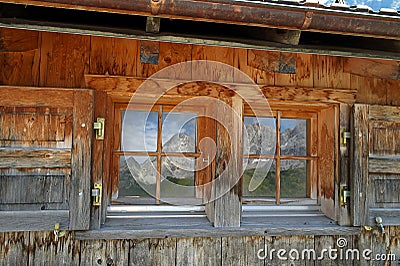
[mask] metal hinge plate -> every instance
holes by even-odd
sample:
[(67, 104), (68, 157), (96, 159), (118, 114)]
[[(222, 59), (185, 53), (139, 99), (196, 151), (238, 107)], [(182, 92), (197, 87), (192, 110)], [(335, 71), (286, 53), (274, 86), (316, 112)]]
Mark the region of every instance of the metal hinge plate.
[(96, 139), (99, 140), (104, 140), (104, 136), (105, 122), (105, 118), (97, 118), (97, 122), (94, 123), (93, 127), (96, 132)]
[(92, 192), (91, 194), (93, 198), (93, 206), (101, 206), (102, 190), (102, 184), (98, 183), (94, 184), (94, 189), (93, 187)]
[(340, 202), (341, 206), (346, 206), (348, 203), (348, 198), (350, 198), (350, 190), (348, 190), (348, 188), (344, 186), (343, 185), (340, 189)]

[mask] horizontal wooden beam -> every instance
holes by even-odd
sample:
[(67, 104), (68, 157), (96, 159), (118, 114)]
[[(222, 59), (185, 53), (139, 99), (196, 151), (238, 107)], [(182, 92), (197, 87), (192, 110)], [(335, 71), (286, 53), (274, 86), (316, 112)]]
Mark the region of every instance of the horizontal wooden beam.
[[(220, 85), (212, 83), (200, 82), (194, 82), (190, 80), (152, 79), (148, 81), (151, 86), (146, 86), (146, 92), (139, 95), (146, 96), (150, 96), (159, 92), (164, 88), (173, 88), (168, 91), (167, 95), (173, 95), (185, 97), (192, 96), (202, 96), (219, 97), (223, 93), (229, 93), (227, 88), (223, 91), (223, 85), (228, 86), (247, 99), (254, 99), (260, 95), (255, 94), (253, 90), (249, 90), (249, 84), (241, 83), (235, 83), (227, 82)], [(267, 100), (290, 101), (321, 102), (330, 103), (345, 103), (350, 104), (355, 103), (356, 91), (352, 90), (341, 90), (317, 88), (287, 87), (271, 86), (259, 85), (262, 93)], [(89, 88), (106, 92), (110, 94), (115, 94), (120, 96), (124, 94), (128, 97), (133, 95), (137, 90), (146, 80), (145, 78), (118, 76), (90, 75), (85, 75), (86, 86)], [(181, 84), (180, 86), (174, 87), (175, 84)], [(148, 89), (148, 87), (155, 88), (155, 90)]]
[(381, 159), (377, 158), (369, 158), (369, 172), (372, 173), (381, 173), (396, 174), (400, 174), (400, 162), (399, 158), (390, 159), (384, 158)]
[(375, 37), (400, 39), (399, 24), (399, 17), (379, 15), (371, 15), (358, 12), (340, 12), (328, 9), (312, 9), (299, 6), (278, 5), (273, 3), (266, 3), (247, 1), (217, 0), (218, 1), (177, 0), (173, 1), (169, 0), (157, 1), (142, 0), (128, 1), (102, 0), (30, 0), (1, 0), (0, 2), (52, 7), (117, 13), (180, 19), (258, 26), (298, 30), (304, 30)]
[(60, 229), (65, 230), (69, 228), (69, 211), (65, 210), (39, 211), (0, 211), (0, 232), (8, 232), (27, 231), (27, 228), (32, 231), (37, 231), (48, 230), (46, 231), (54, 230), (54, 226), (56, 223), (60, 223)]
[(351, 58), (347, 58), (344, 62), (344, 71), (348, 73), (366, 77), (372, 77), (376, 78), (385, 79), (400, 80), (400, 61), (384, 60), (371, 59)]
[(38, 149), (32, 148), (20, 149), (8, 148), (0, 148), (0, 168), (67, 168), (71, 167), (71, 149)]

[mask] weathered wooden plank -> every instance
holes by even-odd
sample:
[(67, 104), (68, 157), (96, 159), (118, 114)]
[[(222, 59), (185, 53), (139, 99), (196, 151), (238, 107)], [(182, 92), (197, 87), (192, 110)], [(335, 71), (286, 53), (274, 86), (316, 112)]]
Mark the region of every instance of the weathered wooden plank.
[(344, 58), (342, 57), (338, 57), (319, 55), (314, 55), (313, 61), (314, 65), (314, 86), (317, 87), (327, 88), (344, 89), (350, 89), (350, 74), (344, 72), (343, 68)]
[(377, 158), (369, 158), (369, 162), (368, 169), (370, 173), (385, 173), (400, 174), (400, 161), (397, 159), (389, 159), (385, 158), (381, 159)]
[(90, 210), (91, 190), (90, 186), (91, 182), (91, 146), (93, 134), (93, 95), (91, 91), (85, 91), (83, 90), (74, 92), (74, 114), (73, 112), (74, 121), (73, 136), (74, 136), (72, 152), (72, 166), (71, 187), (69, 199), (70, 199), (70, 229), (81, 230), (85, 230), (89, 229), (90, 221)]
[(337, 90), (331, 89), (313, 88), (291, 87), (265, 86), (260, 88), (265, 96), (268, 100), (277, 100), (281, 101), (286, 100), (298, 101), (307, 102), (316, 102), (339, 103), (346, 103), (351, 104), (355, 102), (355, 96), (356, 92), (349, 90)]
[(375, 106), (370, 106), (369, 119), (374, 120), (389, 122), (391, 122), (400, 123), (400, 107), (393, 107), (385, 106), (373, 105)]
[(296, 68), (297, 54), (293, 53), (285, 53), (281, 52), (280, 55), (279, 70), (275, 75), (275, 85), (278, 86), (288, 86), (296, 84)]
[[(241, 71), (249, 76), (256, 84), (269, 85), (274, 85), (274, 72), (264, 70), (254, 66), (259, 66), (259, 64), (251, 61), (254, 60), (259, 60), (255, 54), (251, 54), (250, 57), (253, 56), (255, 57), (249, 60), (249, 54), (253, 50), (241, 49), (234, 49), (234, 66)], [(244, 81), (234, 75), (234, 82), (240, 83)]]
[(29, 265), (79, 265), (79, 257), (81, 252), (80, 247), (80, 242), (74, 239), (74, 232), (66, 232), (66, 236), (60, 237), (56, 242), (54, 234), (52, 231), (45, 231), (43, 232), (30, 232), (29, 243)]
[[(150, 42), (159, 46), (158, 61), (153, 64), (143, 63), (138, 60), (137, 71), (137, 76), (140, 77), (145, 78), (149, 77), (162, 69), (175, 64), (191, 60), (192, 54), (192, 46), (184, 44), (177, 43), (157, 42)], [(191, 73), (190, 69), (185, 69), (178, 65), (179, 66), (174, 66), (174, 71), (164, 71), (160, 73), (157, 73), (157, 78), (168, 78), (187, 79), (191, 79)], [(138, 57), (140, 57), (140, 49), (138, 49)], [(140, 41), (141, 44), (144, 41)]]
[(367, 257), (369, 257), (369, 259), (362, 258), (360, 261), (360, 265), (384, 265), (384, 261), (376, 261), (376, 254), (386, 254), (386, 251), (389, 244), (389, 238), (387, 233), (383, 235), (377, 230), (372, 230), (368, 231), (363, 229), (361, 234), (358, 238), (356, 243), (355, 243), (360, 251), (361, 252), (368, 249), (372, 251)]
[(217, 106), (218, 120), (225, 124), (217, 124), (217, 142), (216, 165), (216, 178), (213, 187), (215, 200), (214, 205), (215, 210), (214, 213), (215, 217), (210, 219), (213, 221), (215, 227), (223, 227), (230, 226), (239, 227), (241, 219), (241, 198), (239, 181), (242, 171), (242, 166), (236, 162), (242, 162), (242, 133), (243, 127), (242, 123), (243, 111), (243, 104), (242, 100), (239, 96), (235, 96), (230, 99), (223, 99), (226, 104)]
[(368, 173), (369, 135), (369, 125), (368, 121), (369, 115), (369, 106), (365, 105), (357, 104), (353, 106), (352, 130), (351, 135), (355, 143), (351, 147), (351, 156), (352, 160), (350, 173), (351, 177), (350, 187), (351, 193), (350, 201), (352, 202), (352, 219), (353, 225), (364, 225), (367, 221), (369, 217), (369, 194), (370, 189), (368, 185)]
[(355, 75), (351, 75), (351, 89), (357, 90), (357, 94), (356, 99), (357, 103), (373, 104), (382, 105), (386, 104), (387, 92), (387, 81), (383, 79), (370, 78), (364, 77), (360, 77)]
[(41, 49), (40, 72), (39, 86), (50, 86), (72, 88), (81, 88), (85, 87), (84, 74), (87, 74), (89, 70), (90, 37), (81, 35), (72, 35), (56, 33), (42, 32), (41, 35)]
[(296, 69), (296, 86), (301, 87), (314, 87), (314, 79), (313, 74), (314, 76), (313, 65), (313, 55), (305, 54), (299, 54), (301, 53), (297, 54)]
[(65, 201), (64, 182), (67, 177), (62, 175), (50, 175), (46, 176), (30, 175), (15, 176), (5, 175), (0, 175), (0, 204), (20, 204), (29, 203), (33, 204), (38, 203), (61, 203)]
[[(27, 87), (0, 86), (0, 91), (2, 96), (0, 99), (0, 104), (4, 106), (36, 106), (57, 107), (61, 106), (65, 108), (73, 107), (73, 90), (50, 89)], [(14, 100), (18, 98), (18, 101)]]
[(0, 84), (8, 85), (25, 86), (37, 86), (39, 79), (39, 71), (40, 51), (37, 49), (21, 52), (0, 52), (1, 71), (0, 72)]
[(4, 266), (11, 265), (28, 265), (29, 257), (28, 253), (29, 249), (29, 232), (12, 232), (8, 233), (0, 233), (0, 265)]
[(9, 28), (0, 28), (0, 50), (8, 52), (22, 52), (27, 51), (34, 50), (39, 48), (39, 31), (22, 30)]
[(258, 250), (264, 248), (264, 237), (259, 237), (256, 236), (252, 237), (222, 237), (222, 249), (221, 253), (222, 265), (264, 265), (264, 261), (259, 259), (257, 255)]
[(176, 265), (177, 245), (177, 239), (146, 239), (142, 240), (131, 240), (130, 257), (130, 265), (163, 265), (167, 266), (172, 265)]
[[(199, 45), (193, 45), (192, 52), (191, 60), (205, 60), (209, 61), (204, 68), (204, 64), (200, 64), (192, 63), (192, 80), (212, 81), (225, 82), (233, 82), (234, 78), (234, 68), (228, 68), (223, 65), (226, 64), (230, 66), (234, 66), (234, 49), (230, 48), (220, 47), (214, 47)], [(217, 64), (211, 61), (217, 61), (224, 64), (222, 64)]]
[(345, 72), (365, 77), (370, 77), (384, 79), (391, 79), (396, 80), (400, 79), (400, 66), (399, 62), (392, 60), (365, 59), (361, 58), (346, 58), (344, 61), (344, 70)]
[[(260, 88), (266, 98), (270, 100), (287, 100), (307, 102), (346, 103), (351, 104), (355, 102), (356, 91), (352, 90), (340, 90), (317, 88), (294, 87), (278, 86), (269, 85), (267, 86), (260, 86)], [(141, 78), (115, 76), (85, 75), (87, 87), (99, 90), (118, 93), (119, 92), (125, 93), (128, 98), (131, 97), (136, 90), (145, 80)], [(176, 96), (180, 95), (185, 96), (213, 96), (217, 97), (220, 93), (222, 87), (211, 84), (199, 82), (191, 82), (188, 80), (152, 79), (152, 83), (157, 87), (169, 87), (177, 82), (182, 83), (179, 89), (173, 89), (167, 92), (168, 95)], [(256, 97), (253, 92), (249, 90), (245, 84), (237, 83), (222, 82), (222, 85), (226, 85), (232, 88), (240, 94), (250, 99)], [(152, 91), (146, 91), (146, 95), (152, 96)], [(253, 74), (256, 76), (262, 75), (260, 74)], [(184, 83), (190, 82), (189, 85)], [(265, 80), (268, 78), (261, 78)]]
[(276, 51), (272, 51), (252, 50), (248, 50), (247, 55), (247, 65), (256, 69), (258, 69), (267, 72), (279, 72), (280, 60), (280, 52)]
[(374, 193), (370, 196), (372, 196), (371, 205), (373, 206), (386, 208), (384, 207), (396, 207), (396, 206), (400, 208), (400, 193), (398, 193), (400, 190), (400, 177), (395, 175), (381, 175), (383, 174), (378, 175), (370, 173), (370, 178), (373, 186), (372, 190)]
[(370, 216), (368, 219), (368, 223), (371, 225), (375, 225), (376, 223), (375, 217), (381, 217), (383, 221), (383, 225), (385, 226), (392, 225), (399, 225), (400, 208), (371, 208), (369, 212)]
[(56, 210), (42, 211), (37, 210), (37, 211), (1, 211), (1, 217), (0, 232), (7, 232), (27, 231), (27, 229), (39, 231), (42, 230), (53, 230), (56, 223), (60, 223), (60, 229), (68, 229), (69, 223), (69, 212), (66, 210)]
[(23, 149), (16, 149), (0, 148), (0, 168), (37, 168), (67, 168), (71, 166), (71, 151), (67, 149), (35, 149), (31, 148)]
[(107, 245), (105, 256), (106, 254), (106, 265), (117, 265), (115, 266), (129, 265), (129, 257), (130, 245), (130, 241), (116, 240), (118, 241), (107, 241)]
[(107, 262), (106, 252), (107, 246), (107, 240), (97, 239), (96, 240), (92, 240), (82, 241), (81, 244), (80, 260), (79, 264), (82, 265), (108, 265)]
[(319, 146), (318, 151), (319, 158), (318, 163), (319, 185), (319, 197), (321, 205), (321, 209), (325, 215), (334, 220), (336, 220), (335, 200), (335, 187), (337, 158), (336, 159), (335, 147), (337, 139), (335, 135), (337, 120), (334, 108), (329, 108), (320, 111), (318, 114), (318, 135), (319, 133), (318, 142)]
[(221, 247), (221, 237), (214, 237), (212, 238), (181, 238), (177, 239), (176, 265), (180, 265), (184, 266), (189, 265), (222, 265), (221, 258), (222, 258)]
[(387, 105), (396, 106), (400, 106), (400, 80), (396, 81), (388, 81), (387, 94)]
[(128, 39), (121, 39), (102, 37), (91, 37), (90, 62), (90, 67), (89, 74), (109, 75), (136, 76), (137, 72), (137, 62), (138, 40)]

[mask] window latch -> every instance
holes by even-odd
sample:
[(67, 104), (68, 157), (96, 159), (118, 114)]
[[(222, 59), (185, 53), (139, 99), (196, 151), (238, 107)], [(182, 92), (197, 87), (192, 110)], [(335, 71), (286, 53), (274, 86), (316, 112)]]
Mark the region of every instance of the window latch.
[(350, 198), (350, 190), (348, 190), (348, 188), (344, 186), (343, 185), (340, 189), (340, 202), (341, 206), (345, 207), (348, 203), (348, 198)]
[(344, 146), (347, 144), (347, 139), (350, 139), (351, 137), (351, 133), (346, 131), (342, 130), (340, 134), (340, 144)]
[(93, 127), (96, 132), (96, 139), (99, 140), (104, 140), (104, 136), (105, 122), (105, 118), (97, 118), (97, 122), (94, 123)]
[(93, 198), (93, 206), (101, 206), (102, 190), (102, 184), (98, 183), (94, 184), (94, 189), (93, 187), (92, 192), (91, 194)]

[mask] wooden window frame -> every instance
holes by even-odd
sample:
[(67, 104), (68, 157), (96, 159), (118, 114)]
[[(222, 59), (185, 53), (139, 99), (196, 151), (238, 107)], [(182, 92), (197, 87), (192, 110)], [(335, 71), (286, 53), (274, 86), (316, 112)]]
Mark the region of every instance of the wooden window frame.
[[(281, 160), (306, 160), (306, 198), (301, 200), (296, 200), (297, 204), (301, 205), (311, 203), (307, 199), (317, 200), (317, 188), (318, 176), (315, 165), (317, 164), (318, 154), (315, 152), (317, 144), (315, 137), (317, 134), (317, 113), (308, 111), (298, 111), (286, 110), (272, 107), (272, 111), (270, 116), (264, 116), (267, 118), (274, 118), (275, 120), (276, 141), (275, 154), (273, 155), (266, 155), (244, 154), (244, 158), (267, 159), (271, 159), (275, 161), (276, 165), (275, 182), (276, 182), (275, 193), (275, 205), (281, 205), (280, 186), (280, 164)], [(305, 119), (307, 124), (306, 129), (306, 151), (307, 155), (281, 155), (281, 126), (280, 128), (281, 120), (286, 118), (291, 119)], [(254, 112), (247, 107), (244, 112), (244, 117), (254, 117)], [(242, 200), (249, 200), (254, 197), (247, 197)]]
[[(186, 106), (183, 108), (176, 108), (176, 103), (159, 102), (151, 106), (143, 104), (133, 103), (120, 103), (118, 102), (113, 104), (113, 125), (113, 132), (111, 156), (112, 163), (111, 164), (111, 201), (114, 201), (118, 199), (119, 182), (119, 167), (120, 157), (125, 155), (140, 156), (148, 156), (157, 157), (157, 164), (156, 193), (155, 204), (149, 203), (149, 205), (161, 205), (161, 161), (164, 156), (183, 156), (197, 159), (196, 162), (196, 168), (200, 168), (201, 160), (203, 154), (199, 149), (199, 141), (204, 133), (206, 127), (205, 106)], [(124, 110), (139, 110), (157, 112), (158, 116), (157, 145), (156, 151), (123, 151), (121, 148), (122, 114), (120, 113)], [(171, 152), (162, 152), (162, 114), (169, 111), (185, 113), (194, 113), (198, 115), (197, 119), (196, 138), (196, 147), (194, 152), (171, 153)], [(211, 165), (199, 171), (195, 171), (195, 184), (200, 185), (204, 182), (210, 179), (210, 174), (203, 173), (211, 170)], [(200, 187), (195, 190), (196, 198), (203, 199), (204, 193)], [(199, 209), (195, 207), (192, 209)], [(205, 177), (207, 180), (203, 180)]]

